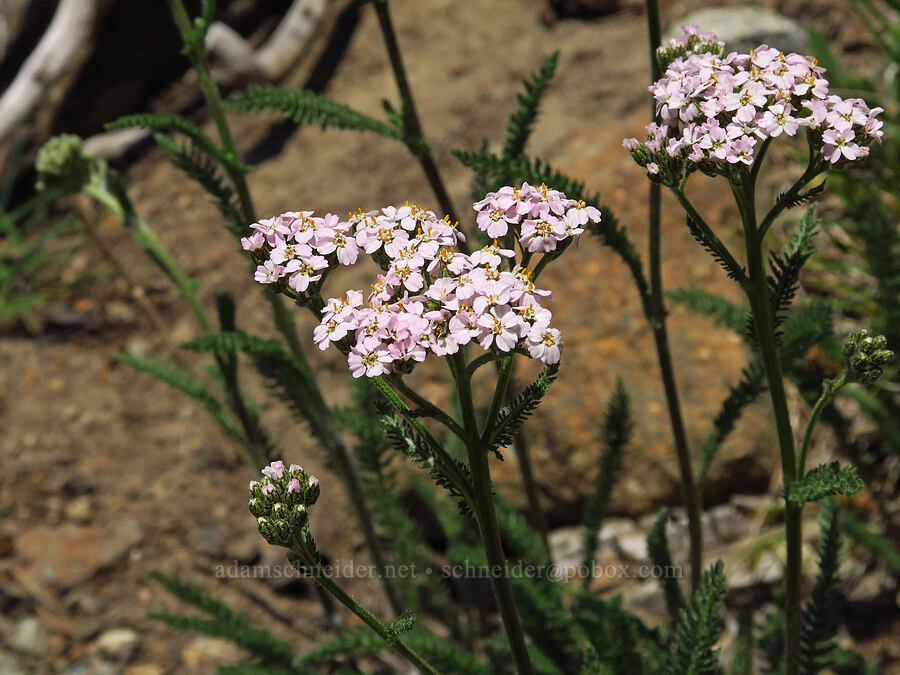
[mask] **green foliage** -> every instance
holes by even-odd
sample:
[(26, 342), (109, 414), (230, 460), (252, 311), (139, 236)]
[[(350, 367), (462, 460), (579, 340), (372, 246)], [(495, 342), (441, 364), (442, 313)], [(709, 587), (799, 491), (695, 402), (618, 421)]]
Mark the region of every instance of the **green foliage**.
[(851, 496), (866, 487), (862, 480), (858, 475), (855, 467), (849, 466), (841, 468), (838, 460), (830, 463), (822, 464), (809, 471), (804, 478), (787, 487), (786, 496), (790, 501), (798, 503), (817, 501), (829, 496), (837, 494)]
[(410, 631), (414, 627), (416, 620), (416, 615), (410, 610), (405, 610), (395, 619), (388, 626), (395, 636), (395, 638), (402, 634)]
[(198, 402), (227, 433), (239, 442), (243, 442), (243, 438), (239, 429), (232, 416), (205, 384), (179, 365), (171, 361), (149, 357), (138, 356), (127, 352), (118, 352), (115, 357), (120, 361), (139, 371), (147, 373), (153, 376)]
[(555, 51), (546, 58), (540, 69), (523, 82), (525, 91), (517, 95), (518, 106), (508, 120), (506, 137), (502, 152), (503, 158), (513, 158), (521, 156), (524, 152), (534, 124), (539, 113), (540, 102), (555, 73), (558, 61), (559, 51)]
[(445, 640), (438, 637), (429, 631), (415, 630), (406, 637), (406, 642), (420, 654), (440, 672), (451, 673), (462, 675), (488, 675), (490, 671), (472, 654)]
[(444, 489), (457, 500), (462, 513), (469, 513), (470, 509), (464, 497), (464, 490), (460, 484), (460, 480), (466, 481), (466, 485), (471, 485), (471, 476), (467, 467), (460, 462), (438, 455), (427, 441), (406, 421), (393, 412), (386, 412), (382, 418), (387, 435), (395, 449), (425, 470), (436, 484)]
[(594, 490), (588, 502), (584, 518), (583, 549), (583, 567), (592, 568), (594, 563), (598, 534), (606, 517), (613, 489), (621, 472), (623, 457), (633, 429), (629, 398), (622, 379), (618, 377), (615, 391), (609, 399), (603, 420), (602, 437), (606, 450), (601, 459), (599, 471), (595, 480)]
[(572, 615), (583, 631), (600, 663), (614, 673), (630, 674), (663, 672), (666, 654), (655, 632), (649, 629), (633, 614), (623, 609), (621, 596), (605, 599), (586, 593), (580, 593), (572, 608)]
[(799, 282), (799, 273), (814, 251), (811, 246), (816, 235), (819, 222), (814, 213), (813, 209), (809, 208), (801, 220), (799, 227), (781, 253), (771, 253), (769, 259), (770, 272), (767, 278), (776, 330), (784, 323), (785, 316), (795, 296)]
[(361, 657), (379, 653), (385, 649), (385, 641), (367, 625), (360, 625), (343, 629), (336, 636), (318, 641), (316, 645), (294, 659), (294, 665), (303, 667), (327, 662), (345, 657)]
[(819, 518), (820, 526), (820, 540), (818, 554), (818, 574), (809, 599), (803, 609), (801, 636), (801, 654), (800, 671), (801, 675), (816, 675), (830, 665), (835, 646), (834, 639), (838, 625), (838, 605), (840, 597), (837, 574), (839, 563), (840, 532), (838, 525), (838, 508), (832, 498), (825, 502)]
[(235, 236), (244, 236), (247, 225), (247, 217), (243, 214), (231, 181), (223, 174), (216, 158), (191, 142), (178, 143), (165, 136), (157, 134), (156, 140), (176, 167), (183, 171), (187, 176), (199, 183), (214, 200), (217, 207)]
[[(666, 526), (668, 522), (668, 510), (663, 508), (646, 536), (648, 555), (653, 565), (662, 570), (675, 570), (672, 560), (666, 532)], [(681, 587), (676, 577), (669, 574), (664, 574), (658, 579), (663, 592), (666, 606), (669, 616), (673, 623), (677, 621), (685, 602)]]
[(205, 154), (215, 159), (222, 165), (244, 172), (250, 169), (239, 163), (235, 158), (228, 155), (198, 126), (184, 117), (173, 113), (150, 112), (123, 116), (105, 125), (108, 130), (117, 130), (142, 127), (151, 129), (156, 132), (171, 132), (183, 135), (194, 145)]
[(323, 130), (329, 127), (362, 131), (370, 131), (385, 137), (403, 141), (405, 137), (403, 129), (396, 126), (386, 124), (357, 111), (345, 105), (308, 91), (267, 85), (251, 85), (246, 91), (234, 93), (225, 103), (228, 109), (249, 112), (258, 112), (262, 111), (281, 114), (298, 123), (310, 125), (319, 125)]
[(711, 568), (703, 573), (693, 599), (689, 605), (681, 609), (675, 634), (674, 647), (669, 657), (667, 672), (671, 675), (698, 675), (715, 673), (718, 667), (718, 649), (713, 648), (724, 626), (720, 612), (726, 591), (725, 577), (722, 562), (718, 560)]
[(717, 326), (727, 327), (739, 333), (745, 327), (748, 309), (722, 297), (700, 288), (677, 288), (665, 292), (665, 296), (672, 302), (683, 306), (696, 313), (712, 318)]
[[(338, 421), (353, 434), (357, 440), (354, 451), (365, 493), (372, 506), (371, 510), (380, 541), (394, 556), (396, 561), (403, 564), (414, 564), (420, 569), (428, 568), (430, 562), (419, 528), (406, 511), (398, 498), (400, 488), (394, 472), (390, 468), (392, 446), (375, 405), (382, 396), (368, 378), (359, 378), (352, 381), (353, 406), (336, 412)], [(447, 589), (436, 575), (421, 574), (405, 578), (397, 577), (396, 582), (402, 587), (410, 607), (417, 609), (421, 601), (443, 615), (450, 626), (456, 628), (456, 623)]]
[(742, 371), (741, 378), (737, 384), (731, 387), (728, 394), (722, 403), (719, 411), (714, 420), (713, 429), (707, 437), (704, 446), (699, 471), (700, 482), (702, 483), (711, 464), (722, 445), (734, 428), (744, 409), (756, 400), (761, 393), (765, 390), (763, 370), (758, 361), (754, 359)]
[(275, 638), (267, 631), (257, 628), (248, 618), (215, 599), (201, 588), (183, 580), (154, 571), (150, 575), (158, 581), (174, 596), (204, 613), (207, 617), (176, 615), (160, 612), (148, 612), (148, 617), (165, 623), (180, 630), (192, 631), (226, 639), (260, 657), (264, 663), (273, 663), (287, 666), (292, 656), (292, 650), (289, 644)]
[(735, 653), (729, 675), (753, 675), (754, 628), (753, 615), (751, 611), (747, 610), (740, 615), (738, 622), (738, 630), (735, 648)]
[(688, 215), (686, 218), (686, 224), (691, 235), (710, 255), (722, 268), (726, 273), (729, 278), (735, 281), (740, 281), (745, 275), (743, 268), (737, 267), (731, 262), (722, 257), (720, 250), (716, 243), (710, 237), (701, 225)]
[(494, 427), (487, 436), (485, 445), (492, 451), (510, 445), (526, 420), (536, 409), (554, 381), (559, 367), (557, 363), (548, 366), (541, 372), (536, 381), (529, 385), (507, 406), (501, 409)]
[(225, 666), (219, 666), (216, 670), (216, 675), (314, 675), (314, 671), (292, 667), (288, 667), (276, 665), (260, 665), (249, 663), (239, 663)]
[(760, 647), (766, 662), (766, 666), (763, 672), (767, 675), (782, 675), (784, 671), (785, 632), (786, 630), (784, 613), (778, 609), (771, 612), (762, 626), (759, 642)]

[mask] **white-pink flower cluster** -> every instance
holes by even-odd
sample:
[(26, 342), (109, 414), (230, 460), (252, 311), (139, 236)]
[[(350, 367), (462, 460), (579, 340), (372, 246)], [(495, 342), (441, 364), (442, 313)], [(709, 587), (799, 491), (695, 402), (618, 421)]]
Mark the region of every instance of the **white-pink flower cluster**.
[(600, 222), (599, 211), (546, 186), (535, 188), (525, 183), (520, 188), (504, 187), (474, 205), (480, 226), (495, 242), (467, 255), (454, 249), (464, 238), (457, 228), (426, 209), (408, 204), (365, 213), (359, 211), (344, 222), (332, 214), (316, 218), (312, 212), (292, 212), (251, 225), (254, 232), (241, 242), (258, 263), (255, 279), (262, 284), (274, 284), (282, 292), (294, 291), (299, 299), (314, 297), (331, 268), (355, 263), (361, 251), (372, 256), (382, 269), (367, 293), (355, 289), (325, 303), (320, 324), (314, 329), (314, 341), (323, 350), (336, 343), (346, 354), (354, 377), (406, 372), (430, 353), (441, 356), (454, 354), (471, 341), (499, 353), (518, 352), (552, 365), (561, 359), (562, 334), (550, 325), (552, 313), (541, 305), (541, 298), (549, 298), (550, 292), (536, 288), (527, 271), (516, 263), (516, 251), (503, 248), (497, 241), (512, 233), (520, 241), (525, 257), (537, 252), (557, 254), (567, 240), (577, 237), (589, 221)]
[(518, 188), (507, 186), (486, 195), (484, 199), (474, 204), (473, 208), (477, 213), (476, 225), (492, 239), (504, 239), (511, 231), (521, 244), (523, 251), (547, 253), (555, 251), (563, 240), (577, 237), (584, 232), (584, 226), (589, 222), (600, 222), (601, 216), (599, 210), (582, 202), (567, 198), (563, 193), (543, 185), (539, 187), (531, 186), (527, 182)]
[(360, 291), (351, 291), (341, 298), (332, 298), (327, 302), (320, 325), (314, 331), (314, 339), (321, 349), (346, 338), (351, 345), (348, 361), (353, 377), (376, 376), (409, 369), (432, 353), (441, 356), (454, 354), (465, 344), (476, 342), (484, 349), (507, 353), (517, 350), (549, 364), (559, 362), (562, 345), (560, 332), (550, 326), (551, 312), (540, 305), (539, 298), (550, 296), (549, 291), (537, 289), (522, 268), (502, 269), (506, 260), (514, 256), (514, 251), (502, 249), (495, 243), (467, 256), (447, 247), (433, 248), (430, 241), (416, 237), (393, 258), (386, 273), (378, 276), (367, 297)]
[[(644, 143), (632, 138), (624, 140), (624, 145), (650, 174), (656, 174), (673, 159), (685, 158), (697, 164), (718, 165), (752, 164), (762, 141), (782, 135), (795, 136), (802, 126), (812, 130), (811, 139), (826, 162), (851, 161), (867, 156), (872, 141), (880, 142), (882, 122), (877, 118), (882, 108), (870, 108), (859, 98), (844, 99), (829, 93), (829, 84), (814, 58), (792, 53), (787, 54), (763, 45), (747, 54), (690, 53), (669, 63), (663, 77), (649, 88), (656, 101), (658, 120), (646, 127), (648, 138)], [(692, 27), (685, 27), (687, 35)]]

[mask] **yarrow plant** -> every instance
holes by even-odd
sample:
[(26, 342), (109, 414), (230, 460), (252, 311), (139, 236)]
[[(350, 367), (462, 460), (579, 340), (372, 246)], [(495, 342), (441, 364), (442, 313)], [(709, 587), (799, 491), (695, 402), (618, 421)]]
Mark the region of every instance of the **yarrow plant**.
[[(820, 467), (804, 474), (811, 431), (823, 406), (851, 376), (872, 383), (866, 374), (880, 375), (880, 364), (890, 358), (881, 339), (852, 336), (845, 347), (850, 369), (836, 382), (829, 381), (809, 421), (799, 454), (795, 450), (779, 352), (779, 336), (795, 290), (800, 269), (809, 256), (814, 227), (803, 226), (783, 256), (772, 254), (769, 260), (770, 275), (766, 273), (763, 244), (766, 232), (783, 210), (810, 200), (824, 187), (811, 182), (826, 169), (837, 169), (868, 156), (872, 144), (882, 141), (881, 108), (870, 108), (861, 98), (844, 99), (830, 92), (824, 69), (811, 57), (781, 52), (764, 44), (746, 54), (734, 52), (724, 55), (724, 46), (711, 35), (699, 34), (694, 26), (684, 26), (684, 34), (656, 52), (664, 76), (649, 87), (655, 101), (655, 120), (646, 126), (647, 141), (628, 138), (622, 142), (637, 163), (646, 169), (650, 180), (669, 187), (686, 212), (691, 232), (747, 294), (751, 309), (750, 333), (759, 351), (769, 387), (778, 434), (785, 491), (787, 559), (786, 594), (785, 673), (795, 675), (800, 672), (802, 615), (800, 598), (802, 505), (830, 494), (847, 494), (862, 487), (852, 468)], [(725, 176), (734, 196), (744, 229), (746, 266), (742, 266), (685, 195), (686, 181), (697, 169), (710, 176)], [(757, 218), (756, 182), (767, 151), (774, 138), (797, 136), (804, 128), (809, 151), (807, 168), (786, 193), (780, 195), (762, 219)]]

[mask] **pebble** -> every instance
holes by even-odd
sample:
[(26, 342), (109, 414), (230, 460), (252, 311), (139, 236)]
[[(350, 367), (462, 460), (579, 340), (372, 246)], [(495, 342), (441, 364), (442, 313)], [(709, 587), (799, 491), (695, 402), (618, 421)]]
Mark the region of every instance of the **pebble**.
[(808, 44), (804, 28), (798, 23), (768, 8), (746, 5), (741, 7), (717, 7), (701, 9), (691, 13), (670, 27), (664, 37), (664, 41), (681, 34), (681, 26), (685, 24), (696, 24), (701, 32), (712, 32), (726, 44), (725, 52), (735, 51), (746, 52), (764, 43), (785, 52), (805, 52)]
[(0, 675), (26, 675), (26, 671), (22, 669), (15, 655), (11, 653), (0, 651)]
[(127, 662), (134, 654), (139, 645), (139, 641), (138, 634), (133, 630), (129, 628), (114, 628), (106, 631), (99, 636), (95, 643), (101, 654), (107, 658), (116, 662), (121, 663)]
[(64, 514), (67, 520), (83, 524), (91, 521), (93, 514), (93, 507), (91, 499), (88, 495), (82, 495), (68, 502), (64, 509)]
[(46, 652), (48, 638), (46, 633), (37, 618), (33, 616), (27, 616), (19, 619), (14, 625), (12, 639), (12, 646), (19, 651), (30, 654), (34, 654), (38, 655)]
[(243, 651), (232, 643), (224, 639), (201, 636), (191, 641), (181, 652), (182, 661), (185, 666), (198, 672), (211, 672), (216, 666), (237, 661), (243, 656)]

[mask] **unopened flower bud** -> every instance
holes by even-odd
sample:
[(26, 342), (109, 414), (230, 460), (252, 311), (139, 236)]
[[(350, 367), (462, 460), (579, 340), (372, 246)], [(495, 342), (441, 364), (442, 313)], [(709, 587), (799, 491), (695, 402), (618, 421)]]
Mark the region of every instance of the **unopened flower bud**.
[(882, 336), (870, 337), (867, 331), (863, 329), (846, 337), (842, 344), (842, 352), (847, 362), (850, 375), (853, 379), (865, 384), (872, 384), (881, 376), (884, 367), (892, 361), (894, 353), (887, 348), (886, 338)]
[(294, 542), (305, 538), (304, 530), (309, 522), (308, 507), (316, 501), (319, 495), (319, 484), (316, 478), (307, 474), (299, 465), (293, 464), (286, 468), (282, 461), (277, 461), (262, 469), (263, 477), (258, 481), (252, 481), (249, 486), (249, 510), (257, 519), (259, 531), (270, 544), (290, 547)]

